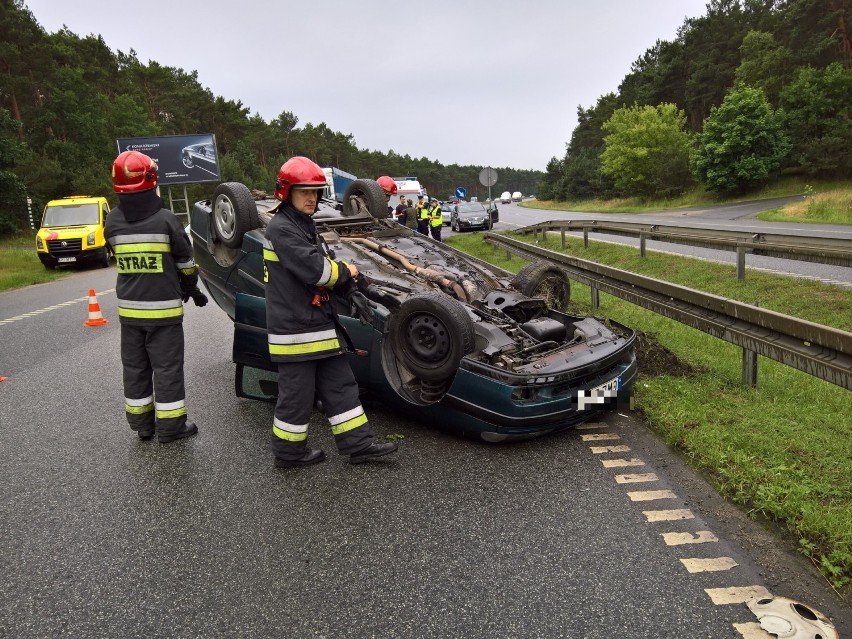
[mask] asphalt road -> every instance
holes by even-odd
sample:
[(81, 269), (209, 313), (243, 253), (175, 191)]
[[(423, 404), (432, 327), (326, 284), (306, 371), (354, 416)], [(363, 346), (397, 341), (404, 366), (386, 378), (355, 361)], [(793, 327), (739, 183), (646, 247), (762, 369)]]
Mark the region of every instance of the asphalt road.
[[(558, 211), (522, 207), (515, 203), (499, 205), (500, 222), (495, 225), (495, 231), (512, 230), (545, 221), (558, 220), (583, 220), (588, 219), (649, 223), (700, 228), (745, 231), (756, 233), (798, 234), (805, 236), (821, 236), (848, 240), (852, 247), (852, 225), (810, 224), (797, 224), (759, 221), (753, 218), (758, 212), (802, 198), (802, 195), (768, 200), (710, 207), (627, 215)], [(852, 268), (752, 255), (746, 255), (746, 268), (766, 270), (781, 274), (821, 281), (852, 289)], [(736, 265), (736, 252), (687, 246), (653, 240), (646, 242), (648, 250), (662, 251)], [(590, 234), (590, 241), (605, 241), (639, 247), (639, 239), (599, 233)], [(454, 232), (445, 226), (442, 235), (451, 236)], [(582, 233), (574, 233), (575, 236), (582, 237)]]
[[(798, 599), (832, 616), (842, 636), (852, 630), (852, 610), (831, 593), (814, 569), (779, 540), (726, 504), (629, 414), (615, 415), (597, 426), (518, 444), (487, 445), (456, 438), (414, 418), (384, 410), (380, 401), (364, 401), (377, 433), (404, 435), (396, 458), (383, 464), (350, 466), (334, 453), (332, 438), (319, 414), (312, 419), (311, 441), (331, 454), (325, 463), (304, 469), (274, 469), (268, 447), (272, 406), (233, 396), (232, 324), (216, 306), (186, 309), (187, 395), (190, 417), (199, 424), (199, 436), (167, 445), (139, 441), (124, 423), (113, 269), (82, 271), (60, 281), (0, 294), (0, 375), (8, 377), (0, 386), (0, 638), (175, 637), (418, 637), (737, 638), (757, 622), (742, 597), (765, 592)], [(85, 328), (87, 289), (95, 289), (107, 326)]]

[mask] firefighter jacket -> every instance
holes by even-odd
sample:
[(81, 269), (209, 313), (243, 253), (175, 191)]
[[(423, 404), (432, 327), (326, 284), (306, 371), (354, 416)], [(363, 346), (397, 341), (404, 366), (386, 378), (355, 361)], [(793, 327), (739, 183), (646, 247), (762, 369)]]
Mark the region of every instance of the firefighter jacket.
[(443, 226), (443, 216), (441, 206), (440, 204), (436, 204), (433, 208), (429, 209), (428, 214), (431, 226), (434, 227)]
[(107, 217), (105, 227), (106, 240), (115, 255), (118, 274), (116, 288), (119, 319), (122, 324), (143, 325), (160, 325), (181, 323), (183, 318), (183, 299), (198, 286), (198, 270), (193, 258), (192, 246), (183, 226), (173, 212), (162, 207), (162, 201), (154, 189), (138, 193), (121, 194), (119, 206), (113, 209)]
[(352, 278), (346, 262), (334, 260), (318, 237), (315, 224), (311, 217), (295, 210), (287, 202), (280, 205), (267, 227), (263, 250), (265, 269), (268, 345), (272, 362), (304, 361), (323, 358), (345, 352), (337, 330), (340, 325), (330, 295), (332, 290), (343, 291)]

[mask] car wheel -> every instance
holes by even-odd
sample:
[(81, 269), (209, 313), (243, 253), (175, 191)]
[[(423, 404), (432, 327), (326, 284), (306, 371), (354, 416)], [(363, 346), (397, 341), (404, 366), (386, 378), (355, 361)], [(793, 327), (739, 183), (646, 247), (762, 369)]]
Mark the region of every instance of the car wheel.
[(403, 366), (423, 381), (437, 381), (444, 380), (454, 375), (462, 358), (474, 350), (475, 338), (473, 324), (466, 310), (459, 302), (440, 293), (428, 292), (412, 296), (402, 303), (398, 312), (392, 316), (389, 334), (394, 354)]
[(43, 264), (46, 270), (51, 271), (55, 270), (55, 264), (47, 263), (43, 263)]
[(188, 168), (193, 168), (194, 164), (192, 158), (189, 154), (184, 154), (182, 160), (183, 165)]
[(110, 252), (108, 248), (104, 246), (103, 251), (103, 256), (101, 260), (101, 266), (104, 268), (109, 268), (110, 264)]
[(219, 185), (214, 192), (212, 213), (213, 217), (213, 225), (216, 235), (224, 245), (230, 248), (237, 248), (241, 246), (243, 235), (247, 232), (256, 228), (260, 225), (256, 204), (248, 188), (240, 182), (227, 182)]
[(368, 213), (376, 219), (389, 218), (387, 199), (382, 188), (375, 180), (363, 179), (356, 179), (345, 189), (343, 200), (343, 208), (342, 212), (345, 217), (350, 217)]
[(542, 261), (525, 265), (512, 280), (512, 286), (519, 291), (529, 297), (544, 299), (548, 308), (559, 311), (566, 311), (570, 298), (570, 285), (567, 272), (551, 263)]

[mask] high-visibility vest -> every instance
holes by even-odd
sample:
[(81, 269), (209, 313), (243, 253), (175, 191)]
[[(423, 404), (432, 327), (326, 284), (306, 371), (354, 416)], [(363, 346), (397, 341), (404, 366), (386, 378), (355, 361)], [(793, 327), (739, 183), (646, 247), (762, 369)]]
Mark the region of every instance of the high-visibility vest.
[(440, 203), (433, 208), (429, 211), (430, 225), (433, 227), (441, 226), (443, 223), (443, 217), (441, 208)]
[(419, 202), (417, 206), (418, 214), (418, 220), (427, 220), (429, 215), (429, 211), (428, 206), (424, 204), (421, 206)]

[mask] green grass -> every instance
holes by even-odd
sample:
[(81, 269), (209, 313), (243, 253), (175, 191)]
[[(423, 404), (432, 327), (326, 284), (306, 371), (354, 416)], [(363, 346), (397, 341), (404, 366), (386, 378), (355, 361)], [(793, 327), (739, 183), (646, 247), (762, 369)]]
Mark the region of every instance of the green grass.
[(50, 271), (43, 266), (38, 258), (35, 248), (35, 234), (27, 232), (0, 238), (0, 292), (29, 285), (52, 281), (62, 278), (71, 272), (60, 269)]
[(795, 203), (761, 212), (757, 217), (761, 220), (770, 221), (809, 223), (852, 224), (852, 189), (837, 189), (810, 194), (804, 201)]
[[(520, 206), (549, 210), (618, 213), (644, 213), (664, 210), (734, 203), (802, 194), (810, 194), (817, 195), (828, 192), (852, 192), (852, 181), (830, 181), (808, 180), (799, 177), (782, 179), (748, 194), (724, 197), (708, 191), (700, 187), (696, 187), (675, 198), (642, 198), (636, 197), (605, 200), (596, 199), (569, 201), (557, 201), (535, 200), (524, 202)], [(781, 218), (764, 218), (761, 213), (758, 219), (777, 219), (781, 221), (796, 221), (832, 222), (820, 219), (805, 220)], [(829, 203), (827, 207), (833, 211), (833, 204)], [(838, 223), (852, 223), (852, 219), (847, 221)]]
[[(756, 389), (741, 384), (742, 349), (605, 293), (599, 309), (590, 308), (590, 288), (572, 282), (572, 312), (593, 313), (615, 319), (649, 335), (694, 371), (688, 376), (643, 374), (641, 357), (635, 404), (648, 423), (666, 442), (684, 452), (691, 464), (700, 469), (725, 497), (744, 507), (750, 513), (782, 524), (798, 538), (801, 551), (814, 559), (830, 582), (848, 598), (852, 593), (852, 392), (760, 356)], [(648, 251), (648, 258), (640, 258), (637, 249), (593, 242), (585, 251), (581, 239), (568, 237), (565, 253), (745, 302), (760, 301), (760, 306), (852, 332), (852, 291), (819, 283), (749, 271), (744, 281), (735, 281), (735, 267)], [(448, 243), (515, 273), (526, 262), (516, 256), (507, 262), (505, 251), (484, 243), (479, 235), (449, 237)], [(561, 252), (559, 235), (553, 232), (540, 246)], [(512, 236), (530, 242), (532, 236)]]

